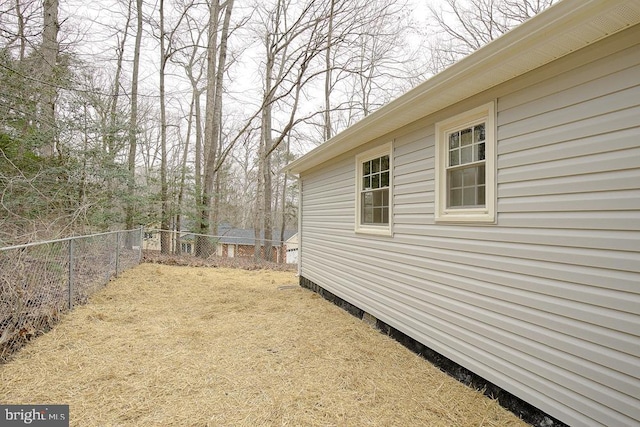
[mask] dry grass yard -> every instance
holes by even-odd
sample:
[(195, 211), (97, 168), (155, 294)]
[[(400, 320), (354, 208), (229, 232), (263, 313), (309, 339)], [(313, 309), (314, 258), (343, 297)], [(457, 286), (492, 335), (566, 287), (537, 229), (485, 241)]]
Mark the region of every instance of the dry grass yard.
[(523, 422), (491, 400), (452, 379), (404, 347), (310, 291), (295, 286), (296, 278), (292, 272), (254, 271), (141, 264), (113, 281), (86, 304), (69, 313), (52, 331), (36, 339), (7, 364), (0, 366), (0, 403), (69, 404), (72, 426), (498, 426), (526, 426)]

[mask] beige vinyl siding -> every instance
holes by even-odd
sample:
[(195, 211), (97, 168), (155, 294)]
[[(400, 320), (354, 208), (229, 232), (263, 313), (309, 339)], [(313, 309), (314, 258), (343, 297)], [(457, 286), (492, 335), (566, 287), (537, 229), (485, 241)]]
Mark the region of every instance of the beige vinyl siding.
[(399, 138), (395, 152), (394, 183), (394, 230), (398, 231), (397, 227), (412, 226), (423, 224), (434, 224), (435, 190), (435, 176), (434, 161), (435, 151), (434, 144), (435, 138), (433, 125), (412, 134), (413, 136)]
[[(301, 275), (469, 369), (572, 426), (640, 425), (640, 142), (640, 37), (629, 37), (640, 32), (636, 26), (606, 41), (607, 50), (598, 45), (587, 48), (604, 56), (585, 62), (588, 52), (580, 51), (574, 55), (582, 59), (579, 67), (571, 70), (572, 55), (489, 91), (468, 102), (394, 133), (393, 237), (358, 236), (353, 232), (355, 196), (354, 151), (303, 175), (302, 229), (303, 239)], [(497, 216), (497, 225), (434, 224), (434, 122), (496, 98), (497, 102)]]

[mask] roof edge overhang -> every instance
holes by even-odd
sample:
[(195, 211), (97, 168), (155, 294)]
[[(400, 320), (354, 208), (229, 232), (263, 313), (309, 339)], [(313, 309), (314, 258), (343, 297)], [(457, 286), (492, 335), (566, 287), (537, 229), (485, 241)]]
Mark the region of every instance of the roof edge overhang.
[(293, 174), (299, 174), (377, 138), (479, 93), (526, 73), (634, 25), (640, 23), (640, 3), (636, 0), (562, 0), (504, 35), (479, 49), (356, 123), (303, 156), (287, 165), (283, 170)]

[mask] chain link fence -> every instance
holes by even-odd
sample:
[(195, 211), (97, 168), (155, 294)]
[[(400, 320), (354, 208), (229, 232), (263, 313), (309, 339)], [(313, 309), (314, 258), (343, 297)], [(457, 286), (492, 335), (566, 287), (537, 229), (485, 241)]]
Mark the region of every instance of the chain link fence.
[(0, 248), (0, 363), (4, 362), (31, 339), (50, 330), (57, 322), (62, 314), (77, 305), (86, 303), (90, 296), (123, 271), (140, 263), (144, 257), (145, 261), (198, 266), (204, 265), (247, 269), (266, 268), (281, 270), (296, 270), (298, 245), (295, 232), (286, 232), (287, 241), (256, 239), (252, 230), (229, 229), (217, 236), (152, 229), (138, 229), (113, 232)]
[(112, 232), (24, 245), (0, 248), (0, 364), (32, 338), (49, 330), (59, 319), (61, 314), (79, 304), (84, 304), (92, 294), (121, 272), (138, 264), (142, 256), (142, 229)]
[(177, 263), (182, 263), (186, 265), (208, 265), (225, 266), (233, 268), (247, 268), (253, 266), (261, 266), (283, 270), (292, 270), (296, 269), (298, 248), (296, 231), (289, 231), (284, 233), (285, 240), (279, 240), (280, 233), (273, 233), (278, 239), (263, 239), (255, 237), (253, 230), (241, 229), (229, 229), (223, 230), (223, 234), (211, 235), (155, 229), (144, 229), (143, 246), (145, 259), (150, 261), (171, 258)]

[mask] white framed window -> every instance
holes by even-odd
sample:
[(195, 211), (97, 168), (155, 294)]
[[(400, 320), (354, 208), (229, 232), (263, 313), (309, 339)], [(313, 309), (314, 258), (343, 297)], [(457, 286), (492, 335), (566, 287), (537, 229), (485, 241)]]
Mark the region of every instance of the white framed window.
[(496, 141), (495, 118), (495, 104), (492, 102), (441, 122), (436, 123), (435, 146), (436, 155), (435, 218), (436, 222), (472, 222), (495, 223), (496, 218), (495, 211)]
[(392, 146), (391, 142), (356, 156), (356, 209), (355, 232), (384, 235), (391, 235), (392, 221)]

